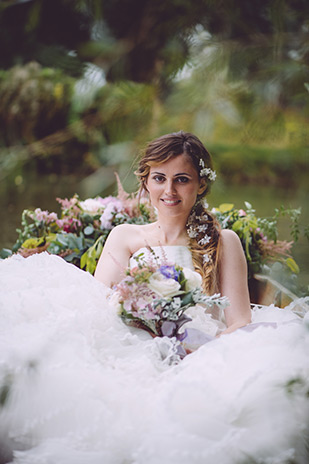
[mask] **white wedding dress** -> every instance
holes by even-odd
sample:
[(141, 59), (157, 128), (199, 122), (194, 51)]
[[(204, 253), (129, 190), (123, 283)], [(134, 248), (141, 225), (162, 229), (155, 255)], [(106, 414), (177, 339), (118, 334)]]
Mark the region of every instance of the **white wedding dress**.
[[(114, 308), (107, 300), (108, 289), (90, 275), (57, 257), (44, 253), (27, 258), (14, 256), (0, 263), (0, 463), (35, 464), (233, 464), (249, 463), (280, 464), (286, 463), (308, 464), (309, 372), (309, 316), (299, 317), (291, 308), (281, 309), (270, 307), (253, 310), (253, 321), (278, 321), (277, 328), (261, 326), (251, 332), (242, 330), (216, 338), (182, 360), (176, 355), (177, 343), (174, 339), (150, 337), (147, 332), (125, 326)], [(191, 309), (192, 324), (209, 333), (220, 329), (220, 321)], [(180, 265), (191, 266), (190, 253), (185, 247), (166, 247), (167, 258), (176, 260)]]

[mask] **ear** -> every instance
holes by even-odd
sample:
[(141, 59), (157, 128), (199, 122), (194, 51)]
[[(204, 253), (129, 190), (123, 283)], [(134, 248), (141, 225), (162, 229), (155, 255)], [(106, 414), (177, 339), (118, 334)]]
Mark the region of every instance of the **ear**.
[(200, 195), (204, 193), (207, 187), (207, 183), (205, 177), (202, 177), (200, 180), (200, 185), (198, 191), (198, 195)]

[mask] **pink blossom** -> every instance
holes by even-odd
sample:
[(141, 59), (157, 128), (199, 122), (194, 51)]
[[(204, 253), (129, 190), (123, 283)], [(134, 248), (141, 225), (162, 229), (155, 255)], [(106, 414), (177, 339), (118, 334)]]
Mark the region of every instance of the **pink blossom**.
[(123, 205), (121, 201), (122, 200), (116, 199), (118, 198), (111, 196), (107, 196), (109, 197), (101, 198), (103, 197), (98, 197), (96, 198), (98, 202), (105, 206), (106, 205), (113, 204), (117, 207), (123, 208)]
[(248, 214), (242, 209), (241, 208), (238, 212), (239, 216), (242, 217), (246, 216)]
[(49, 223), (53, 222), (57, 222), (58, 218), (57, 214), (53, 212), (51, 214), (50, 212), (46, 219), (46, 222)]
[(65, 217), (62, 219), (58, 219), (56, 222), (59, 228), (68, 233), (71, 232), (76, 232), (81, 225), (81, 221), (75, 218), (69, 217)]
[(61, 229), (62, 229), (64, 224), (64, 220), (62, 219), (58, 219), (56, 222), (57, 226)]
[(134, 306), (133, 300), (131, 298), (127, 297), (128, 298), (124, 299), (123, 305), (124, 309), (128, 312), (130, 312)]
[(42, 220), (44, 223), (47, 218), (49, 213), (48, 211), (43, 211), (39, 208), (36, 208), (34, 212), (35, 214), (36, 219), (41, 222)]
[(69, 209), (76, 205), (78, 203), (78, 199), (75, 197), (70, 198), (72, 199), (70, 199), (64, 198), (66, 199), (56, 198), (56, 200), (60, 203), (61, 207), (62, 210)]
[[(108, 230), (112, 229), (112, 221), (115, 215), (121, 211), (122, 211), (122, 202), (116, 199), (115, 200), (117, 201), (110, 202), (107, 204), (105, 208), (103, 213), (100, 218), (101, 226), (102, 229), (106, 229)], [(113, 198), (115, 197), (110, 197)]]

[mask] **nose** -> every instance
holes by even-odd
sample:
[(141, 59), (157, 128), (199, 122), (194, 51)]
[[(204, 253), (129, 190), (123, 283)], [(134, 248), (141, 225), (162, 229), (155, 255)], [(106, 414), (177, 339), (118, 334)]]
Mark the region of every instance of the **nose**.
[(175, 195), (176, 192), (174, 183), (172, 179), (171, 180), (167, 180), (167, 182), (165, 184), (165, 194), (170, 196)]

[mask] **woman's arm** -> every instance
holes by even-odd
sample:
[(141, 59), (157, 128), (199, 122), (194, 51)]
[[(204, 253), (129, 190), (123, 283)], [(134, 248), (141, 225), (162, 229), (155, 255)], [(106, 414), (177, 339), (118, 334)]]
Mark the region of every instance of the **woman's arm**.
[(119, 225), (112, 230), (109, 235), (104, 246), (95, 271), (94, 277), (106, 285), (110, 287), (114, 284), (118, 283), (124, 276), (124, 271), (128, 265), (131, 253), (128, 244), (131, 233), (130, 226), (126, 225)]
[(219, 259), (219, 268), (220, 290), (221, 294), (228, 297), (230, 304), (225, 311), (225, 317), (228, 328), (221, 334), (229, 333), (251, 322), (251, 315), (250, 302), (247, 277), (247, 264), (243, 249), (239, 238), (236, 233), (230, 230), (223, 230), (221, 233), (221, 247)]

